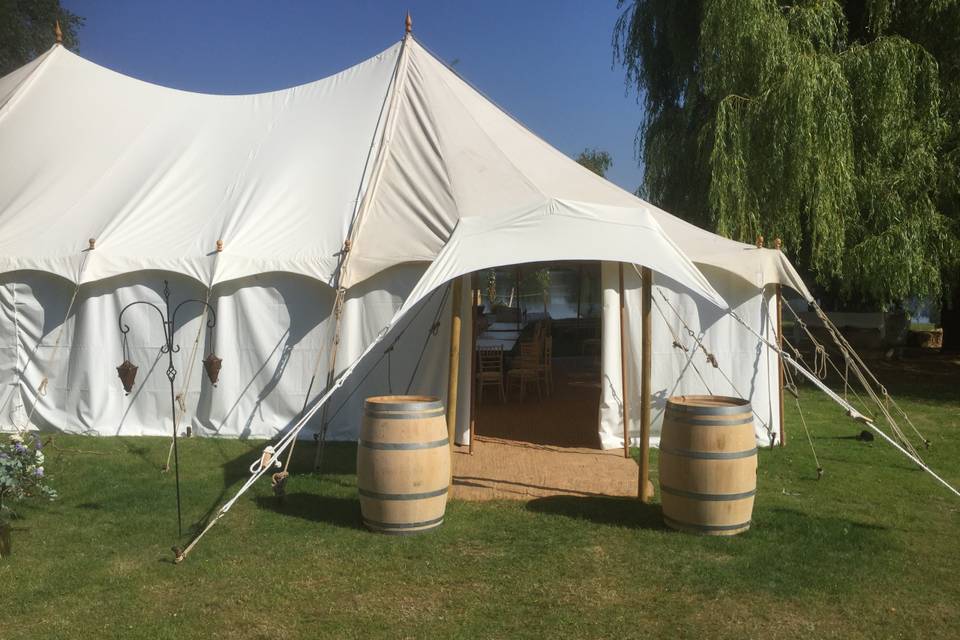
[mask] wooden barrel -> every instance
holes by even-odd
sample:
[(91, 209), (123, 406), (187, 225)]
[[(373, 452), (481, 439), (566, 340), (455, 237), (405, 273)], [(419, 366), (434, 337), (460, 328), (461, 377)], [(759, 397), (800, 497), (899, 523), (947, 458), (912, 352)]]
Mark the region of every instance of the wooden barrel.
[(372, 530), (392, 534), (412, 534), (431, 530), (442, 524), (450, 478), (450, 451), (443, 403), (435, 397), (419, 396), (381, 396), (366, 399), (357, 456), (357, 480), (363, 523)]
[(757, 452), (752, 410), (749, 400), (719, 396), (676, 396), (668, 399), (664, 416), (659, 455), (659, 476), (663, 514), (667, 525), (679, 530), (708, 535), (733, 535), (750, 528), (756, 485)]

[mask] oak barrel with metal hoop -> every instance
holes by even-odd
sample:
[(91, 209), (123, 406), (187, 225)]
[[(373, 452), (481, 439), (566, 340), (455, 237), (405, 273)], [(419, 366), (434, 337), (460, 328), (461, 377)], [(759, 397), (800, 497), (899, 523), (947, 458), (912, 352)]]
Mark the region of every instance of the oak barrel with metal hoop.
[(392, 534), (410, 534), (424, 532), (438, 527), (443, 521), (450, 478), (450, 453), (444, 405), (438, 398), (426, 396), (380, 396), (366, 399), (357, 456), (357, 482), (363, 522), (370, 530)]
[(756, 490), (757, 451), (752, 410), (749, 400), (719, 396), (677, 396), (668, 399), (664, 416), (659, 455), (659, 476), (663, 514), (666, 524), (674, 529), (706, 535), (733, 535), (749, 529)]

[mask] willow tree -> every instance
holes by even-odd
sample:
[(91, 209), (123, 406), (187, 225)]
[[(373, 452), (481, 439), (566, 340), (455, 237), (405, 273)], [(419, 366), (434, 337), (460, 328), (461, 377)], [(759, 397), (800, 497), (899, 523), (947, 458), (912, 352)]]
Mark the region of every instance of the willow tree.
[(836, 0), (633, 0), (622, 14), (615, 28), (614, 48), (645, 110), (638, 137), (644, 170), (643, 195), (670, 211), (736, 239), (751, 242), (759, 235), (782, 238), (790, 258), (830, 296), (854, 303), (886, 304), (914, 296), (937, 296), (944, 290), (943, 273), (956, 258), (956, 225), (943, 205), (945, 146), (952, 129), (941, 103), (943, 95), (937, 60), (919, 38), (913, 38), (903, 24), (917, 24), (916, 32), (930, 33), (933, 24), (956, 11), (958, 0), (905, 3), (883, 0), (840, 2)]
[(575, 159), (578, 163), (594, 172), (602, 177), (606, 177), (607, 172), (613, 164), (612, 158), (607, 151), (594, 148), (594, 149), (585, 148)]

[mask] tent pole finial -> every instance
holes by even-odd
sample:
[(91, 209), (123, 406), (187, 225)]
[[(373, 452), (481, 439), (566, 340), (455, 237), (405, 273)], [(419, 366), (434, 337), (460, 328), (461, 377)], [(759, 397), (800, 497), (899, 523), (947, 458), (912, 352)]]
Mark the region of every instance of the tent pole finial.
[(758, 235), (756, 241), (756, 247), (759, 248), (763, 248), (764, 246), (764, 238), (762, 235)]
[(774, 243), (775, 249), (779, 251), (782, 250), (782, 242), (781, 238), (777, 237), (776, 239), (775, 237)]
[(405, 34), (412, 34), (412, 20), (409, 10), (406, 15), (405, 22)]
[(55, 24), (55, 30), (54, 30), (56, 42), (58, 44), (63, 44), (63, 35), (59, 20), (57, 17)]

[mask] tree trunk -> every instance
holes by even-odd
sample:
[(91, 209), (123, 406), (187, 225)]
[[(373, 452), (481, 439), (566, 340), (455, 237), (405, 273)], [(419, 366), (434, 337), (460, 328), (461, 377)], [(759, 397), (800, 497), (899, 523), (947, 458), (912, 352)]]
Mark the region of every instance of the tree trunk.
[(10, 556), (12, 552), (11, 526), (7, 523), (0, 521), (0, 559), (5, 558)]
[(941, 324), (943, 331), (943, 338), (941, 353), (960, 353), (960, 268), (953, 272), (952, 278), (948, 278), (946, 273), (944, 279), (949, 288), (949, 293), (945, 293), (942, 298), (941, 315)]

